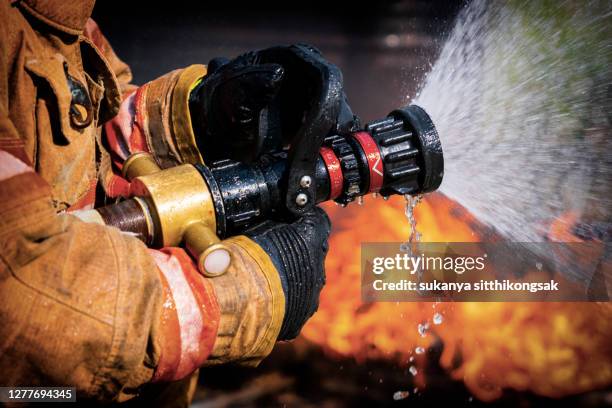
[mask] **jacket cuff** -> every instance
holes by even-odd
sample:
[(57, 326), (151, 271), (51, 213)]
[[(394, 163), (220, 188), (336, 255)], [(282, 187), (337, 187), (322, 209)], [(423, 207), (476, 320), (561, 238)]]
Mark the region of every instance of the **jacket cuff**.
[(244, 236), (236, 236), (223, 241), (229, 248), (232, 254), (232, 264), (225, 274), (211, 279), (221, 312), (216, 342), (205, 365), (212, 365), (233, 362), (248, 366), (256, 366), (271, 352), (279, 334), (284, 315), (285, 301), (280, 279), (277, 271), (268, 255), (252, 240)]
[(191, 65), (183, 70), (180, 74), (173, 92), (171, 105), (172, 127), (177, 150), (178, 150), (182, 163), (188, 163), (192, 164), (203, 163), (202, 157), (198, 149), (193, 129), (189, 107), (189, 98), (192, 90), (206, 74), (207, 70), (204, 65)]
[(176, 70), (144, 85), (137, 90), (135, 96), (136, 113), (135, 126), (139, 127), (144, 138), (148, 151), (152, 153), (161, 167), (166, 168), (182, 163), (202, 163), (202, 159), (197, 149), (191, 123), (188, 104), (190, 90), (206, 73), (206, 67), (202, 65), (193, 65), (181, 70)]

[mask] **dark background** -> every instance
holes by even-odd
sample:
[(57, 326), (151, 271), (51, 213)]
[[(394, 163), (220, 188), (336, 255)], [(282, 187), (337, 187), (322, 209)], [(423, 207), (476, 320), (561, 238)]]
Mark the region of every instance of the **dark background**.
[(434, 62), (444, 37), (452, 27), (452, 20), (464, 2), (458, 1), (425, 1), (421, 0), (366, 2), (326, 1), (315, 0), (307, 2), (277, 1), (263, 3), (238, 1), (196, 2), (176, 0), (159, 2), (98, 1), (92, 14), (119, 56), (132, 67), (135, 83), (144, 83), (174, 69), (197, 63), (207, 63), (211, 58), (221, 56), (232, 57), (246, 51), (277, 45), (301, 42), (312, 44), (321, 50), (326, 58), (339, 65), (343, 72), (346, 89), (353, 111), (365, 121), (385, 116), (389, 111), (406, 103), (417, 92), (419, 84)]

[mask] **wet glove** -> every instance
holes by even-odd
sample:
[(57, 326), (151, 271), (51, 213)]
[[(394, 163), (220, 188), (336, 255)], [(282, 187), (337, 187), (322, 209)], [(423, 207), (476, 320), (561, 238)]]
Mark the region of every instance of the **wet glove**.
[(269, 104), (278, 92), (284, 73), (283, 66), (273, 63), (259, 64), (256, 53), (251, 52), (240, 56), (230, 61), (223, 58), (217, 58), (210, 61), (207, 74), (197, 86), (191, 91), (189, 103), (191, 119), (199, 150), (206, 153), (204, 159), (208, 162), (223, 158), (230, 158), (248, 162), (253, 160), (259, 151), (262, 140), (259, 136), (259, 117), (262, 109)]
[(287, 224), (268, 221), (252, 229), (245, 234), (262, 247), (270, 257), (279, 274), (285, 298), (285, 312), (278, 340), (289, 340), (297, 337), (305, 323), (318, 309), (320, 293), (325, 283), (324, 262), (325, 256), (328, 250), (328, 239), (331, 225), (327, 214), (317, 206), (311, 211), (305, 214), (293, 223)]

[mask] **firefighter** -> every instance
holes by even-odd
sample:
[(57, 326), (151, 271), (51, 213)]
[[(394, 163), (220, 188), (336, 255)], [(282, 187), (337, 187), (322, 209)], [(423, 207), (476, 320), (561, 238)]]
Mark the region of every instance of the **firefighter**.
[(129, 67), (118, 58), (90, 16), (95, 1), (0, 0), (0, 354), (0, 386), (76, 386), (79, 400), (107, 402), (144, 401), (159, 406), (187, 406), (194, 392), (198, 367), (229, 362), (255, 366), (270, 353), (276, 341), (294, 338), (318, 306), (318, 297), (325, 280), (323, 269), (330, 224), (324, 212), (317, 208), (291, 224), (267, 224), (244, 236), (231, 237), (223, 242), (231, 250), (232, 262), (226, 274), (212, 278), (202, 276), (190, 256), (181, 248), (150, 249), (137, 239), (110, 227), (84, 221), (74, 214), (129, 194), (130, 183), (120, 176), (122, 163), (134, 152), (150, 152), (162, 168), (202, 160), (194, 140), (228, 132), (248, 140), (256, 130), (252, 120), (274, 96), (284, 76), (283, 69), (275, 64), (257, 65), (254, 59), (242, 58), (208, 67), (199, 64), (173, 71), (140, 87), (132, 85)]

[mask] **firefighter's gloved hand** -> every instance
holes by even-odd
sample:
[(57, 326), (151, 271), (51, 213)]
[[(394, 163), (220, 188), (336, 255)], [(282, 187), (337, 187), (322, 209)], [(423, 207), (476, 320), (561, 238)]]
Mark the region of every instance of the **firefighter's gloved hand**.
[(289, 340), (297, 337), (305, 323), (318, 309), (320, 293), (325, 283), (324, 260), (328, 250), (328, 241), (331, 225), (327, 214), (320, 207), (316, 207), (291, 224), (267, 222), (258, 226), (245, 234), (259, 244), (270, 257), (279, 273), (285, 297), (285, 313), (278, 340)]
[[(348, 103), (348, 100), (346, 94), (342, 88), (340, 99), (340, 107), (333, 131), (339, 134), (346, 134), (357, 130), (361, 127), (360, 120), (352, 111)], [(321, 50), (309, 44), (303, 44), (301, 45), (322, 56)]]
[(283, 67), (273, 63), (259, 64), (255, 53), (246, 53), (232, 60), (217, 58), (210, 61), (207, 74), (199, 84), (191, 91), (189, 104), (192, 123), (199, 149), (209, 158), (227, 157), (227, 151), (232, 152), (233, 156), (249, 161), (257, 150), (254, 146), (259, 141), (259, 118), (261, 111), (277, 94), (284, 75)]

